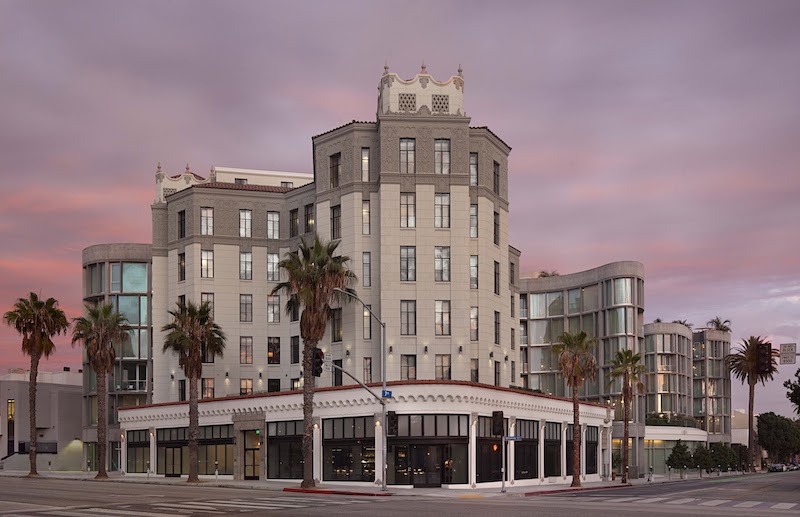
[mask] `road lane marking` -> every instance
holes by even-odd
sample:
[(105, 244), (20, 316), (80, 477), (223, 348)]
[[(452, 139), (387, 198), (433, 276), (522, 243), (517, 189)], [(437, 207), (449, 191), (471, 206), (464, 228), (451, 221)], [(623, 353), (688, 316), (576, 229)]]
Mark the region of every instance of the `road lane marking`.
[(725, 503), (732, 501), (730, 500), (710, 500), (699, 503), (699, 505), (704, 506), (718, 506)]
[(603, 502), (610, 503), (616, 503), (629, 502), (636, 501), (641, 498), (637, 497), (624, 497), (620, 498), (615, 498), (609, 499)]
[(116, 508), (109, 508), (105, 509), (97, 508), (84, 509), (81, 511), (91, 513), (106, 514), (110, 513), (113, 515), (124, 515), (136, 517), (172, 517), (173, 514), (157, 513), (151, 511), (143, 512), (128, 510), (124, 510), (114, 507)]
[(677, 505), (685, 504), (693, 502), (697, 499), (695, 498), (683, 498), (675, 500), (669, 501), (668, 501), (664, 504)]
[(256, 509), (262, 509), (269, 508), (267, 509), (286, 508), (306, 508), (309, 506), (305, 504), (294, 504), (282, 502), (275, 502), (253, 503), (233, 501), (213, 501), (208, 504), (218, 508), (220, 506), (225, 507), (237, 508)]
[(776, 503), (769, 508), (774, 509), (776, 509), (787, 510), (792, 508), (798, 504), (796, 503)]
[(761, 504), (761, 501), (746, 501), (733, 505), (733, 507), (740, 508), (751, 508), (760, 504)]
[(637, 501), (637, 503), (642, 504), (642, 503), (646, 504), (658, 502), (663, 501), (667, 499), (667, 497), (655, 497), (653, 498), (648, 498)]

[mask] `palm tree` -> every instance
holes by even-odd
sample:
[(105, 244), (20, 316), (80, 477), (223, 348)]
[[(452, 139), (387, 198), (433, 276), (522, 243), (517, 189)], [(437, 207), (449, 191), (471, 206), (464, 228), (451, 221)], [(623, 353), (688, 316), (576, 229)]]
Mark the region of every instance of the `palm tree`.
[(68, 332), (69, 324), (64, 312), (58, 306), (58, 302), (53, 297), (42, 301), (36, 293), (31, 292), (28, 298), (19, 298), (11, 310), (4, 314), (4, 321), (22, 336), (21, 351), (30, 357), (29, 395), (30, 433), (29, 453), (30, 467), (29, 476), (33, 477), (38, 476), (36, 462), (37, 440), (36, 413), (36, 402), (38, 367), (40, 359), (49, 357), (55, 351), (55, 346), (52, 340), (53, 336)]
[(556, 270), (543, 270), (539, 271), (538, 276), (540, 278), (553, 277), (560, 276), (559, 272)]
[(610, 363), (611, 367), (610, 376), (611, 380), (622, 379), (623, 416), (623, 439), (622, 446), (623, 450), (622, 479), (623, 484), (628, 483), (629, 448), (628, 444), (629, 440), (629, 430), (630, 408), (633, 397), (633, 387), (636, 386), (638, 393), (644, 393), (644, 386), (639, 377), (645, 374), (645, 367), (641, 362), (641, 354), (636, 354), (630, 350), (620, 350)]
[(202, 375), (203, 357), (222, 357), (226, 341), (226, 337), (220, 326), (213, 321), (209, 302), (204, 302), (198, 306), (188, 300), (185, 304), (178, 302), (176, 310), (168, 311), (174, 321), (163, 326), (161, 330), (168, 333), (164, 340), (163, 352), (171, 351), (178, 355), (180, 366), (189, 380), (189, 468), (188, 483), (198, 482), (198, 446), (199, 424), (198, 397), (198, 383)]
[(336, 288), (355, 294), (349, 287), (355, 283), (356, 275), (347, 268), (348, 257), (335, 255), (339, 241), (324, 243), (315, 235), (314, 244), (308, 245), (302, 237), (298, 251), (288, 253), (278, 266), (287, 273), (287, 280), (278, 284), (272, 291), (272, 295), (281, 292), (287, 296), (286, 309), (288, 314), (302, 309), (300, 321), (300, 331), (303, 342), (303, 402), (304, 430), (302, 450), (303, 454), (303, 475), (302, 488), (314, 487), (312, 455), (313, 435), (313, 400), (315, 381), (312, 371), (314, 349), (325, 334), (331, 304), (335, 302), (342, 303), (349, 301), (349, 297), (338, 293)]
[(693, 323), (691, 323), (686, 320), (673, 320), (672, 323), (676, 323), (681, 324), (685, 326), (690, 329), (694, 328), (693, 327)]
[(107, 377), (113, 370), (116, 358), (114, 344), (120, 344), (129, 338), (127, 320), (124, 316), (117, 312), (111, 304), (104, 303), (98, 306), (86, 306), (87, 316), (75, 318), (72, 339), (72, 345), (81, 340), (85, 347), (89, 363), (97, 376), (97, 400), (98, 422), (97, 434), (98, 468), (97, 479), (107, 479), (106, 464), (108, 420), (107, 415)]
[(726, 360), (729, 370), (740, 380), (749, 386), (748, 425), (748, 468), (754, 472), (753, 458), (754, 446), (753, 419), (755, 387), (756, 383), (760, 381), (764, 385), (767, 380), (773, 380), (773, 374), (777, 372), (776, 351), (771, 352), (770, 370), (762, 373), (758, 368), (758, 350), (760, 346), (768, 345), (772, 351), (772, 344), (763, 337), (750, 336), (747, 340), (743, 339), (738, 350), (728, 356)]
[(730, 328), (731, 321), (727, 319), (723, 320), (718, 316), (707, 322), (707, 326), (708, 325), (715, 330), (726, 332), (731, 332), (731, 326)]
[(586, 379), (592, 380), (596, 377), (597, 367), (597, 360), (591, 352), (593, 346), (596, 342), (596, 338), (587, 336), (582, 330), (575, 334), (565, 332), (560, 338), (560, 343), (553, 345), (553, 353), (557, 354), (559, 370), (566, 380), (567, 384), (572, 388), (573, 414), (573, 472), (572, 487), (580, 487), (581, 464), (580, 429), (578, 391)]

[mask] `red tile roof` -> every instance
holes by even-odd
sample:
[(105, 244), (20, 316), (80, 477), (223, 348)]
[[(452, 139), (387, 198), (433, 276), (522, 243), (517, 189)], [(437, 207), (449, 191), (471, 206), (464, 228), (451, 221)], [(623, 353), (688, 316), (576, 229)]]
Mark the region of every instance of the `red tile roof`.
[(354, 119), (352, 121), (324, 132), (316, 135), (312, 136), (312, 140), (319, 137), (333, 132), (353, 124), (370, 124), (374, 125), (378, 123), (371, 121), (358, 121)]

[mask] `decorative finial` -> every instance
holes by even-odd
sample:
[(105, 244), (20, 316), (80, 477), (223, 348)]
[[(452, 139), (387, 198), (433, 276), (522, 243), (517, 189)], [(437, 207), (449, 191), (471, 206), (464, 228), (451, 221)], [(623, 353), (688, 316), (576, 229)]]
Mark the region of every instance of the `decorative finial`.
[(157, 165), (157, 174), (160, 174), (162, 171), (162, 167), (160, 161), (159, 161)]
[(384, 71), (384, 75), (386, 75), (390, 72), (389, 71), (388, 59), (385, 60)]
[(422, 61), (421, 70), (420, 74), (427, 74), (427, 68), (424, 60)]
[(185, 170), (186, 174), (189, 174), (190, 172), (190, 167), (188, 162), (187, 162)]
[(459, 64), (458, 73), (458, 75), (459, 77), (463, 77), (463, 70), (461, 64)]

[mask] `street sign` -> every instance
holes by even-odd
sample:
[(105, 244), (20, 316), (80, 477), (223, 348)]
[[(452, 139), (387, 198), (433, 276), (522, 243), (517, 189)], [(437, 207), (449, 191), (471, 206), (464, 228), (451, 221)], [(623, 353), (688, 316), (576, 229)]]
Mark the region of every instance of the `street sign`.
[(388, 390), (382, 390), (382, 398), (387, 399), (387, 398), (390, 399), (392, 398), (392, 391)]
[(519, 436), (507, 436), (503, 438), (507, 441), (521, 441), (523, 437)]
[(796, 343), (785, 343), (780, 345), (780, 364), (796, 364)]
[(324, 354), (324, 359), (322, 369), (326, 372), (331, 372), (332, 370), (332, 354), (329, 352)]

